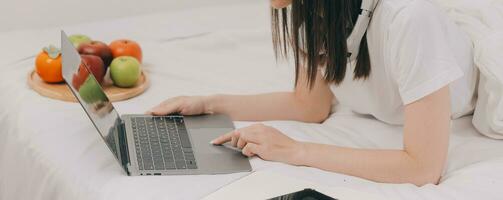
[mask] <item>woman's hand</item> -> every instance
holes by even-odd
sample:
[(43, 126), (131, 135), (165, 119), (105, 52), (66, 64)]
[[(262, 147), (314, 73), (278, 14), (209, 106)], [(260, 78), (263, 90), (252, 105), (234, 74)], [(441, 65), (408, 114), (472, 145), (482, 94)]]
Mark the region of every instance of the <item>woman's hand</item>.
[(231, 145), (240, 149), (242, 149), (243, 154), (250, 157), (256, 155), (265, 160), (284, 162), (289, 164), (298, 165), (298, 158), (302, 156), (303, 151), (303, 147), (302, 143), (294, 140), (285, 135), (275, 128), (261, 124), (257, 124), (239, 129), (223, 135), (213, 140), (211, 144), (220, 145), (230, 141)]
[(211, 114), (206, 108), (206, 96), (180, 96), (172, 98), (166, 100), (148, 111), (147, 110), (147, 114), (156, 115), (165, 115), (173, 113), (179, 113), (182, 115), (192, 115), (207, 114)]

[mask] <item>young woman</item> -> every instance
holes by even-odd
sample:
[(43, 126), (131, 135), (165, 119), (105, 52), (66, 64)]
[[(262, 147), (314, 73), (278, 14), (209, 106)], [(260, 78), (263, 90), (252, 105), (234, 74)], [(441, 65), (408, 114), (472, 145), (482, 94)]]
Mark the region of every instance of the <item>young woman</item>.
[(295, 60), (296, 82), (294, 91), (252, 95), (232, 95), (186, 96), (169, 99), (150, 110), (150, 114), (161, 115), (177, 112), (186, 115), (224, 113), (239, 121), (292, 120), (315, 123), (321, 123), (329, 116), (333, 99), (350, 108), (356, 113), (372, 115), (377, 119), (390, 124), (403, 124), (404, 144), (401, 150), (356, 149), (337, 146), (296, 141), (288, 137), (273, 127), (258, 124), (236, 130), (215, 139), (213, 144), (222, 144), (228, 142), (241, 149), (244, 155), (257, 156), (265, 160), (277, 161), (295, 165), (309, 166), (360, 177), (380, 182), (397, 183), (412, 183), (419, 186), (430, 183), (438, 183), (445, 165), (448, 149), (451, 119), (471, 113), (474, 106), (475, 70), (473, 66), (471, 41), (437, 8), (426, 0), (381, 0), (374, 11), (370, 24), (360, 46), (357, 59), (352, 62), (348, 61), (348, 46), (346, 41), (352, 30), (359, 14), (362, 0), (271, 0), (273, 40), (277, 54), (285, 56), (291, 51)]

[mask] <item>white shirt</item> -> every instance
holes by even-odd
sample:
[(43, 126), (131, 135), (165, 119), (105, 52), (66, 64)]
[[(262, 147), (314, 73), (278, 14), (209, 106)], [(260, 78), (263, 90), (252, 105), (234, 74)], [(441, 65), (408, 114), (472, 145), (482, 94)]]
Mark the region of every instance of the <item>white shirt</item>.
[(475, 104), (476, 69), (474, 65), (472, 51), (472, 43), (468, 36), (458, 28), (456, 24), (448, 18), (446, 14), (430, 2), (425, 0), (381, 0), (375, 11), (367, 33), (367, 40), (370, 54), (371, 72), (368, 79), (353, 80), (354, 63), (348, 66), (344, 81), (338, 85), (332, 85), (331, 88), (338, 102), (356, 113), (371, 115), (380, 120), (392, 124), (403, 124), (403, 113), (405, 105), (421, 99), (447, 85), (450, 87), (452, 117), (456, 118), (471, 113)]

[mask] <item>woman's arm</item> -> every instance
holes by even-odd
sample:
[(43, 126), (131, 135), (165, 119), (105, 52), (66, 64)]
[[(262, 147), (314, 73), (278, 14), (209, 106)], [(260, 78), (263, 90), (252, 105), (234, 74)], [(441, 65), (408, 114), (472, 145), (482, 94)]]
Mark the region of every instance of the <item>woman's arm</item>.
[(287, 137), (274, 128), (262, 125), (257, 125), (246, 127), (224, 135), (214, 140), (214, 144), (220, 144), (230, 141), (234, 145), (243, 149), (243, 154), (250, 156), (257, 155), (264, 159), (284, 162), (296, 165), (304, 165), (361, 177), (379, 182), (398, 183), (412, 183), (418, 185), (423, 185), (429, 183), (438, 183), (446, 159), (448, 148), (448, 141), (450, 130), (450, 101), (448, 87), (445, 87), (432, 94), (406, 106), (405, 111), (404, 146), (402, 150), (369, 150), (339, 147), (330, 145), (297, 142)]
[(413, 183), (417, 185), (423, 185), (429, 183), (438, 183), (447, 156), (450, 127), (450, 100), (448, 86), (416, 102), (409, 104), (405, 108), (404, 145), (403, 150), (363, 150), (324, 145), (305, 143), (303, 155), (296, 161), (298, 164), (312, 166), (332, 171), (340, 172), (369, 179), (380, 182), (403, 183)]
[(234, 120), (258, 121), (273, 120), (293, 120), (307, 122), (318, 123), (323, 121), (327, 118), (330, 111), (333, 96), (328, 84), (324, 81), (322, 76), (318, 73), (313, 89), (309, 91), (304, 74), (300, 74), (298, 82), (293, 92), (281, 92), (253, 95), (223, 95), (201, 96), (184, 96), (172, 98), (165, 101), (150, 110), (148, 113), (155, 115), (164, 115), (177, 112), (186, 115), (221, 113), (227, 114)]
[(307, 122), (318, 123), (323, 121), (327, 118), (330, 111), (333, 96), (328, 84), (323, 80), (321, 75), (318, 74), (314, 87), (310, 91), (307, 85), (305, 75), (301, 74), (298, 83), (293, 92), (281, 92), (253, 95), (215, 95), (207, 97), (206, 104), (206, 113), (224, 113), (230, 115), (232, 119), (236, 120), (247, 121), (287, 120), (293, 120)]

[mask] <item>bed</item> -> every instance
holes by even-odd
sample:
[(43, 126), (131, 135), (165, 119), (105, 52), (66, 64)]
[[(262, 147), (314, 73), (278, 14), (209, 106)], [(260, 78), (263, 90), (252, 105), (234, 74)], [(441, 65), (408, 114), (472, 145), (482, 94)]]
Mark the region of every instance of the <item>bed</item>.
[[(5, 32), (0, 34), (0, 92), (0, 200), (21, 199), (111, 199), (199, 199), (248, 174), (244, 173), (220, 175), (171, 176), (128, 177), (121, 170), (78, 104), (63, 102), (42, 97), (28, 87), (26, 79), (33, 66), (35, 54), (46, 44), (59, 44), (59, 30), (63, 29), (68, 33), (83, 33), (100, 40), (108, 42), (118, 38), (129, 38), (139, 41), (144, 51), (144, 69), (151, 77), (151, 86), (147, 91), (136, 98), (114, 103), (120, 113), (142, 113), (166, 98), (182, 95), (201, 95), (217, 93), (229, 93), (248, 94), (292, 89), (293, 71), (292, 64), (275, 62), (271, 44), (267, 0), (217, 6), (207, 6), (164, 13), (158, 13), (62, 27)], [(417, 187), (411, 184), (389, 184), (377, 183), (359, 178), (306, 167), (298, 167), (252, 158), (251, 163), (254, 171), (270, 171), (328, 186), (345, 187), (382, 196), (388, 199), (503, 199), (503, 141), (490, 139), (481, 135), (474, 129), (469, 116), (454, 121), (450, 143), (447, 165), (440, 184)], [(363, 148), (386, 148), (397, 149), (402, 147), (402, 127), (385, 124), (367, 116), (356, 115), (342, 107), (334, 107), (334, 113), (322, 125), (287, 121), (269, 121), (264, 123), (275, 127), (292, 137), (299, 140)], [(236, 127), (243, 127), (254, 122), (235, 122)]]

